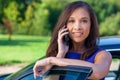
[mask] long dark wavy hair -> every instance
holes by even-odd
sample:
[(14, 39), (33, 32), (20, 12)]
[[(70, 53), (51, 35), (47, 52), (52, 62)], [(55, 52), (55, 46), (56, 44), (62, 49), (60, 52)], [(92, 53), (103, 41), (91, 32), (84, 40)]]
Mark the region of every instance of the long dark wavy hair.
[[(90, 31), (89, 35), (88, 36), (85, 41), (85, 45), (86, 49), (84, 53), (81, 55), (80, 59), (83, 60), (84, 60), (92, 55), (97, 49), (98, 48), (97, 43), (99, 41), (99, 37), (98, 22), (94, 11), (88, 3), (81, 1), (75, 1), (77, 2), (73, 2), (67, 5), (61, 14), (56, 25), (54, 29), (50, 43), (46, 53), (46, 57), (55, 56), (57, 55), (58, 51), (58, 45), (57, 41), (58, 37), (58, 32), (67, 22), (69, 18), (74, 11), (75, 10), (78, 8), (83, 8), (89, 13), (91, 22)], [(70, 43), (70, 47), (72, 47), (72, 43)]]

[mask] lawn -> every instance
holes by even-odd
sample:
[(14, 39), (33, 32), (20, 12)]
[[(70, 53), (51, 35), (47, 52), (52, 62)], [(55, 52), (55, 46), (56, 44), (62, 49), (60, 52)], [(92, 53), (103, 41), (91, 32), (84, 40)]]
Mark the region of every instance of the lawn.
[[(46, 50), (48, 46), (50, 39), (50, 37), (40, 36), (32, 36), (18, 35), (14, 35), (12, 36), (12, 40), (10, 41), (8, 41), (8, 36), (6, 35), (1, 35), (0, 33), (0, 65), (8, 65), (17, 64), (24, 63), (28, 63), (28, 64), (44, 56), (46, 52)], [(116, 61), (115, 59), (114, 61)]]
[(26, 63), (30, 63), (45, 55), (46, 51), (47, 48), (49, 43), (50, 37), (34, 36), (17, 35), (13, 35), (12, 38), (12, 40), (10, 41), (8, 41), (8, 37), (5, 35), (0, 35), (0, 65), (7, 65), (5, 64), (9, 65), (13, 64)]

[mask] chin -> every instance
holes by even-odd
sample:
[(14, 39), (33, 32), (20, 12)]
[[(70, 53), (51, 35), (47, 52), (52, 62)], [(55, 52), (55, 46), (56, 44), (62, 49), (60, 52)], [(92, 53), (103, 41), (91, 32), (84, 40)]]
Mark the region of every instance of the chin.
[(75, 43), (79, 43), (83, 41), (80, 39), (75, 39), (74, 41)]
[(76, 43), (79, 43), (84, 42), (84, 38), (83, 37), (79, 37), (75, 38), (76, 37), (71, 37), (72, 41)]

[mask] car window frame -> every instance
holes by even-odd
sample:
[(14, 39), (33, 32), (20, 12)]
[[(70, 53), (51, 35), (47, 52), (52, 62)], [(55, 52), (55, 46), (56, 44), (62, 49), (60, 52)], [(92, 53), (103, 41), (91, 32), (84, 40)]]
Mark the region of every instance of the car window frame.
[[(71, 65), (67, 66), (54, 66), (47, 72), (46, 73), (44, 76), (51, 75), (52, 73), (49, 74), (49, 72), (53, 71), (54, 73), (53, 74), (54, 76), (55, 72), (60, 71), (66, 71), (67, 72), (68, 71), (76, 73), (85, 73), (86, 74), (86, 78), (89, 77), (92, 72), (93, 71), (91, 67), (81, 66), (76, 66)], [(14, 79), (12, 80), (21, 80), (27, 76), (33, 74), (33, 71), (31, 71), (29, 72)], [(40, 71), (43, 69), (38, 70)], [(59, 74), (61, 73), (56, 73)], [(84, 80), (85, 80), (85, 79), (84, 78)]]
[[(119, 59), (120, 60), (120, 54), (118, 54), (120, 51), (120, 49), (116, 48), (118, 49), (106, 49), (106, 51), (110, 52), (112, 56), (112, 59)], [(116, 71), (109, 71), (109, 73), (112, 73), (113, 72), (116, 76), (115, 75), (115, 80), (116, 80), (120, 79), (120, 61), (119, 62), (118, 70)], [(105, 77), (109, 77), (109, 74), (108, 75)], [(117, 52), (116, 54), (114, 53)]]

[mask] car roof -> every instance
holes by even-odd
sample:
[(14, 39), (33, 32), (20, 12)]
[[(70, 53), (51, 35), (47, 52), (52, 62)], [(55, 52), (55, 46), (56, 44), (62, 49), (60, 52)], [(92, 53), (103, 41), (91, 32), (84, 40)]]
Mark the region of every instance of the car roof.
[(100, 37), (99, 45), (101, 48), (108, 49), (116, 49), (120, 50), (120, 36), (107, 36), (103, 37)]
[(102, 43), (102, 45), (113, 44), (120, 44), (120, 36), (106, 36), (104, 37), (100, 37), (100, 43)]

